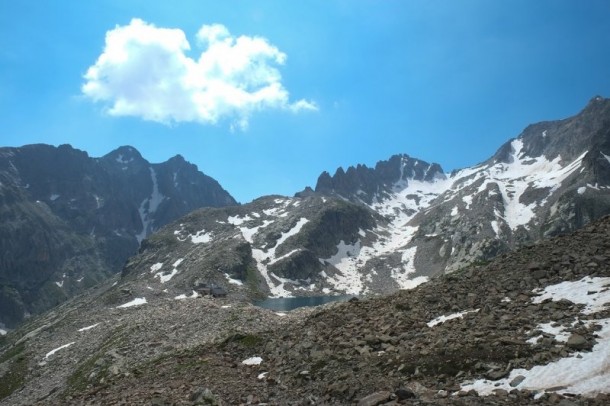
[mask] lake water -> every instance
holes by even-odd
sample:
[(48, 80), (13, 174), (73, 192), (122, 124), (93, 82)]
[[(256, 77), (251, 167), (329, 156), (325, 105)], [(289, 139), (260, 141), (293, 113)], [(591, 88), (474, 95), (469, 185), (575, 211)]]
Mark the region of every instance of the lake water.
[(347, 301), (353, 297), (352, 295), (342, 295), (340, 296), (324, 296), (302, 297), (278, 298), (270, 298), (262, 301), (254, 302), (253, 304), (260, 307), (276, 311), (289, 311), (301, 307), (311, 307), (337, 301)]

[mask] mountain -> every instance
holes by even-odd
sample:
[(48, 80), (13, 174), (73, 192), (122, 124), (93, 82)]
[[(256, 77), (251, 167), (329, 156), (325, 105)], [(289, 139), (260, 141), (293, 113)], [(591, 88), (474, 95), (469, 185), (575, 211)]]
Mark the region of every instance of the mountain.
[(196, 166), (177, 156), (163, 163), (152, 164), (145, 160), (135, 148), (127, 146), (121, 147), (100, 158), (91, 158), (84, 152), (68, 146), (29, 145), (18, 148), (0, 148), (0, 210), (2, 221), (0, 225), (0, 322), (10, 327), (15, 325), (31, 314), (39, 313), (92, 286), (111, 275), (120, 272), (126, 260), (137, 251), (141, 241), (155, 230), (195, 209), (205, 206), (219, 206), (236, 205), (235, 200), (213, 179), (199, 172)]
[(438, 275), (454, 271), (474, 263), (483, 263), (501, 254), (546, 238), (576, 230), (593, 220), (610, 213), (610, 100), (595, 97), (578, 115), (567, 119), (530, 125), (516, 138), (507, 142), (491, 158), (478, 165), (446, 174), (438, 164), (432, 164), (404, 155), (397, 155), (370, 168), (362, 165), (321, 175), (314, 190), (309, 188), (293, 197), (268, 196), (238, 207), (207, 208), (196, 211), (161, 229), (142, 244), (139, 254), (129, 261), (123, 271), (123, 277), (133, 283), (133, 291), (144, 296), (148, 288), (167, 290), (167, 295), (189, 294), (199, 282), (215, 284), (244, 297), (273, 297), (350, 294), (361, 295), (380, 294), (413, 287)]
[[(377, 297), (281, 313), (256, 307), (234, 295), (224, 298), (202, 297), (186, 288), (180, 296), (165, 289), (184, 276), (197, 246), (203, 249), (210, 236), (198, 226), (187, 230), (187, 217), (174, 239), (189, 239), (193, 249), (172, 263), (151, 263), (142, 255), (131, 260), (126, 274), (36, 317), (0, 339), (0, 403), (8, 405), (150, 404), (221, 405), (254, 404), (290, 405), (315, 404), (402, 405), (606, 405), (610, 400), (607, 362), (610, 345), (610, 217), (603, 217), (576, 232), (544, 240), (501, 255), (486, 265), (473, 265), (439, 277), (412, 289)], [(275, 202), (257, 201), (259, 217), (271, 215), (265, 207), (273, 206), (279, 219), (299, 200), (279, 199)], [(328, 204), (337, 206), (326, 214), (340, 221), (352, 205), (327, 200)], [(246, 245), (234, 234), (225, 241), (240, 245), (247, 258)], [(312, 222), (296, 221), (289, 230), (304, 229)], [(299, 236), (278, 231), (286, 243)], [(149, 240), (151, 247), (161, 241), (156, 233)], [(227, 258), (226, 273), (236, 258)], [(224, 217), (220, 216), (206, 220), (213, 224)], [(239, 222), (238, 210), (229, 221)], [(231, 278), (239, 278), (239, 269), (235, 268)], [(134, 272), (140, 260), (143, 272)], [(264, 264), (272, 267), (273, 258)], [(285, 255), (278, 251), (274, 259)]]
[(403, 265), (414, 274), (432, 275), (442, 271), (452, 271), (476, 260), (488, 260), (500, 253), (543, 238), (578, 229), (585, 224), (610, 212), (610, 100), (595, 96), (579, 115), (563, 120), (530, 125), (516, 138), (507, 142), (490, 159), (476, 166), (445, 174), (437, 164), (428, 164), (405, 155), (395, 156), (371, 169), (361, 166), (344, 171), (340, 168), (332, 177), (327, 173), (321, 174), (315, 189), (316, 193), (339, 196), (367, 206), (386, 217), (394, 230), (401, 233), (406, 244), (400, 243), (403, 254)]

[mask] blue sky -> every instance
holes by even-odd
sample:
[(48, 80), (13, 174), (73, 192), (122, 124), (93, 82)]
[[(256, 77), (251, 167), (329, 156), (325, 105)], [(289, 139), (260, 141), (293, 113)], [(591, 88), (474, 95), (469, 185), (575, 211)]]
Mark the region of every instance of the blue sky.
[(362, 163), (370, 166), (399, 152), (442, 165), (446, 171), (475, 164), (489, 157), (501, 144), (533, 122), (563, 118), (576, 113), (595, 95), (610, 96), (610, 1), (521, 0), (279, 1), (130, 1), (0, 0), (0, 146), (18, 146), (31, 143), (68, 144), (99, 157), (122, 145), (134, 145), (149, 162), (161, 162), (179, 153), (215, 179), (242, 203), (267, 194), (290, 195), (315, 182), (320, 172)]

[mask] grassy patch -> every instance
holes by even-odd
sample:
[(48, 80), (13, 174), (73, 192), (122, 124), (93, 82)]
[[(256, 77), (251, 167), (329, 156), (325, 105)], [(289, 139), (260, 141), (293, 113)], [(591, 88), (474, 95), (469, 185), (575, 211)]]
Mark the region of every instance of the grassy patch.
[(0, 356), (0, 363), (2, 363), (9, 360), (19, 354), (23, 353), (25, 348), (25, 345), (26, 344), (22, 343), (18, 345), (13, 347)]
[(262, 292), (261, 287), (261, 281), (257, 270), (255, 265), (252, 263), (246, 267), (246, 271), (245, 284), (250, 292), (253, 298), (258, 299), (263, 299), (267, 296)]
[(264, 342), (263, 338), (257, 335), (251, 334), (243, 334), (237, 333), (231, 335), (224, 340), (221, 344), (222, 348), (226, 347), (230, 345), (237, 345), (246, 348), (252, 348), (256, 347), (260, 345)]
[(4, 399), (10, 395), (16, 390), (20, 388), (24, 383), (28, 368), (28, 358), (24, 352), (25, 348), (24, 344), (21, 344), (12, 348), (0, 357), (0, 363), (6, 362), (10, 362), (8, 370), (4, 375), (0, 377), (0, 399)]

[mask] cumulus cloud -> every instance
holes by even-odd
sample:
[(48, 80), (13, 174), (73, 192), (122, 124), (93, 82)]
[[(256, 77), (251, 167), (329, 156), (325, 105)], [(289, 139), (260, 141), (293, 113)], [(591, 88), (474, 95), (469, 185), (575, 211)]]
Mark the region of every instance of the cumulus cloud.
[[(134, 116), (161, 123), (190, 122), (213, 124), (223, 119), (230, 120), (231, 128), (247, 129), (250, 116), (255, 112), (270, 109), (288, 110), (295, 113), (308, 110), (317, 110), (316, 103), (306, 100), (290, 101), (289, 93), (283, 85), (278, 68), (286, 62), (286, 55), (262, 37), (232, 36), (228, 29), (221, 24), (205, 25), (197, 32), (195, 46), (198, 51), (193, 51), (183, 31), (179, 29), (158, 28), (139, 19), (133, 19), (128, 26), (119, 26), (107, 32), (103, 52), (85, 74), (85, 82), (82, 87), (83, 94), (93, 100), (107, 105), (108, 114), (116, 116)], [(193, 58), (186, 54), (191, 52), (199, 57)]]

